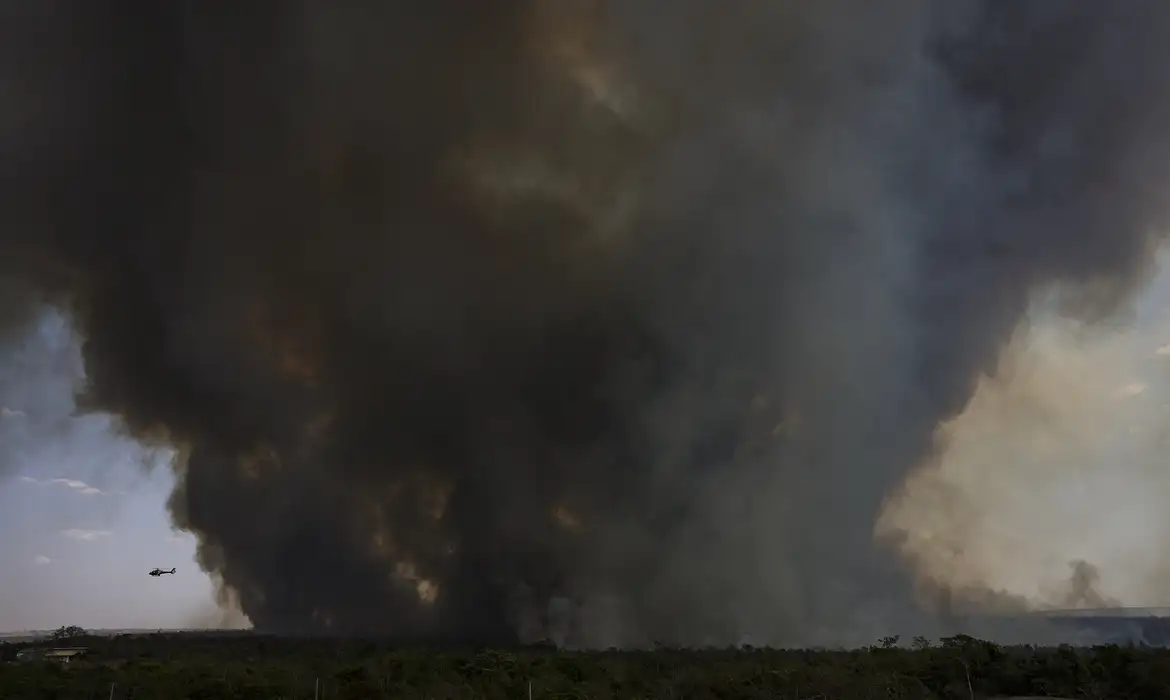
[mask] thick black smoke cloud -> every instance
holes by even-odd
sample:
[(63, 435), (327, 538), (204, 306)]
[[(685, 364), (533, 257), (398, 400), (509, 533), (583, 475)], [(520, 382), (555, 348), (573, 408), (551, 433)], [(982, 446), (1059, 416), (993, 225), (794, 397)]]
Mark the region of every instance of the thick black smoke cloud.
[(85, 408), (115, 413), (136, 438), (179, 447), (173, 518), (199, 537), (201, 565), (222, 577), (258, 628), (498, 642), (567, 633), (576, 643), (833, 641), (886, 628), (908, 611), (909, 584), (871, 539), (882, 498), (931, 451), (935, 425), (960, 411), (1037, 289), (1068, 284), (1070, 309), (1106, 315), (1146, 276), (1166, 211), (1170, 5), (1152, 0), (1119, 3), (838, 1), (429, 2), (8, 2), (0, 18), (4, 112), (0, 190), (5, 294), (0, 317), (13, 326), (32, 317), (26, 297), (66, 307), (85, 340)]

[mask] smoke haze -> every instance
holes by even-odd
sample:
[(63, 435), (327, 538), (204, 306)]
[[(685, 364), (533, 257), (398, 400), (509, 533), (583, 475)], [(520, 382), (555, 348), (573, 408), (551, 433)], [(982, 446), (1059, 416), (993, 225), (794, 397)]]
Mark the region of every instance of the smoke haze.
[[(1165, 351), (1153, 352), (1168, 329), (1103, 333), (1071, 320), (1036, 319), (1019, 327), (1004, 352), (995, 376), (983, 378), (964, 414), (943, 424), (938, 436), (944, 447), (938, 458), (914, 473), (890, 499), (879, 521), (879, 533), (904, 532), (903, 550), (924, 567), (919, 573), (926, 581), (959, 589), (1010, 591), (1029, 607), (1065, 610), (1129, 605), (1165, 607), (1168, 564), (1162, 547), (1170, 524), (1162, 506), (1170, 495), (1164, 464), (1166, 433)], [(1152, 388), (1134, 379), (1142, 375), (1162, 381)]]
[[(199, 538), (199, 560), (258, 628), (280, 632), (340, 632), (493, 643), (551, 637), (574, 644), (863, 642), (919, 616), (922, 587), (996, 591), (1009, 564), (973, 552), (970, 566), (950, 575), (914, 528), (937, 515), (929, 497), (894, 499), (873, 536), (888, 495), (912, 492), (938, 461), (942, 435), (993, 377), (1034, 295), (1059, 290), (1064, 312), (1091, 322), (1113, 314), (1150, 275), (1163, 228), (1170, 161), (1170, 5), (1152, 0), (1068, 5), (1031, 0), (766, 1), (671, 0), (448, 3), (212, 3), (65, 1), (3, 4), (0, 39), (3, 110), (0, 171), (0, 340), (16, 336), (46, 302), (66, 310), (81, 338), (87, 380), (78, 405), (116, 416), (125, 433), (148, 445), (177, 448), (173, 520)], [(1091, 561), (1060, 585), (1083, 592), (1093, 587)], [(1065, 476), (1056, 463), (1037, 481), (1043, 489)], [(973, 459), (961, 436), (957, 460)], [(968, 533), (976, 519), (947, 526)]]

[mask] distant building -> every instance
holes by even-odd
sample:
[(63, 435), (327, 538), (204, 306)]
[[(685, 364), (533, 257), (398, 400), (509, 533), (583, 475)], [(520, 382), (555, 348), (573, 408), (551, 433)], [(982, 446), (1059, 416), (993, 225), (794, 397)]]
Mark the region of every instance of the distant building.
[(57, 648), (49, 649), (45, 654), (45, 660), (56, 661), (62, 663), (70, 663), (71, 661), (79, 659), (88, 653), (88, 649), (84, 647), (70, 647), (68, 648)]
[(34, 648), (24, 649), (17, 653), (17, 661), (27, 662), (34, 661), (49, 661), (66, 664), (83, 657), (88, 653), (88, 648), (82, 647), (70, 647), (68, 648)]

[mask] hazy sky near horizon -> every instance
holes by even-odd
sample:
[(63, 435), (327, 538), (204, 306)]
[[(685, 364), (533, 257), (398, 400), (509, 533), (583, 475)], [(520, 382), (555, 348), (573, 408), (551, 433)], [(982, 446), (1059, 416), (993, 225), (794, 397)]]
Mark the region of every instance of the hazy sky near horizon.
[[(1067, 561), (1083, 557), (1101, 568), (1101, 588), (1124, 605), (1166, 605), (1151, 583), (1165, 580), (1166, 570), (1136, 570), (1137, 561), (1155, 560), (1151, 566), (1163, 566), (1158, 554), (1170, 521), (1162, 512), (1170, 487), (1160, 479), (1167, 437), (1148, 439), (1170, 416), (1170, 273), (1158, 274), (1138, 299), (1130, 315), (1111, 320), (1101, 333), (1069, 333), (1040, 306), (1016, 341), (1016, 368), (977, 392), (970, 413), (949, 427), (956, 450), (921, 481), (944, 481), (965, 494), (964, 508), (978, 506), (990, 514), (974, 528), (971, 519), (939, 520), (930, 489), (911, 490), (891, 516), (913, 531), (909, 546), (928, 547), (940, 539), (968, 552), (955, 583), (976, 582), (1030, 597), (1042, 596), (1045, 587), (1066, 574)], [(109, 417), (75, 414), (72, 393), (83, 376), (78, 345), (65, 318), (48, 312), (26, 337), (0, 348), (0, 434), (7, 463), (0, 465), (0, 630), (41, 629), (73, 624), (91, 628), (154, 628), (210, 625), (216, 619), (212, 583), (194, 562), (194, 538), (172, 531), (165, 504), (174, 480), (164, 454), (153, 454), (117, 434)], [(1042, 451), (1036, 445), (1063, 430), (1083, 437), (1090, 422), (1092, 445), (1068, 443), (1077, 453)], [(150, 578), (146, 573), (155, 566), (178, 568), (174, 577)], [(1071, 486), (1058, 476), (1071, 470), (1079, 476)], [(1049, 420), (1044, 430), (1032, 430), (1029, 420)], [(1022, 501), (1004, 496), (1013, 490), (1028, 492)]]

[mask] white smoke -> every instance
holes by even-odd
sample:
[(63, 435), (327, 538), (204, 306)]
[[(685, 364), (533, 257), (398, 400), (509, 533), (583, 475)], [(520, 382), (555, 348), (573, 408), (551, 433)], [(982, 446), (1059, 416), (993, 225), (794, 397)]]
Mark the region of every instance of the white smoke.
[(994, 376), (984, 376), (965, 412), (939, 429), (940, 455), (908, 477), (902, 490), (889, 500), (877, 528), (879, 536), (903, 531), (903, 552), (913, 560), (921, 578), (956, 591), (989, 589), (1017, 597), (1038, 608), (1095, 607), (1107, 602), (1131, 606), (1156, 606), (1170, 604), (1170, 560), (1163, 545), (1170, 533), (1170, 478), (1165, 455), (1170, 436), (1165, 420), (1170, 412), (1162, 381), (1168, 372), (1156, 339), (1166, 336), (1133, 328), (1094, 330), (1069, 319), (1047, 317), (1019, 327)]

